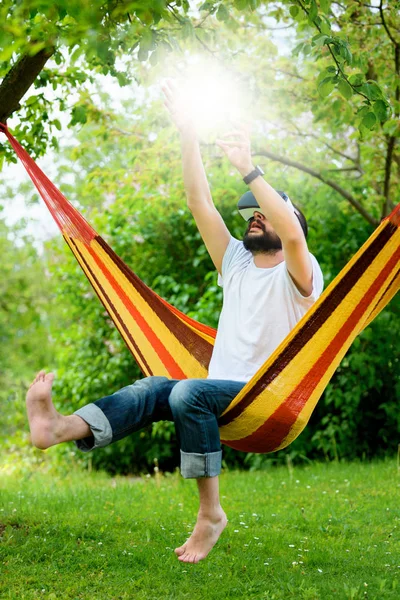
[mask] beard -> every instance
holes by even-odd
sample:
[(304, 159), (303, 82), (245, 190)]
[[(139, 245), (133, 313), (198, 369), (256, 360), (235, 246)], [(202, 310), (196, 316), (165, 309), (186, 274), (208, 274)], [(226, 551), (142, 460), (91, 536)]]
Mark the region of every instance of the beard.
[(250, 229), (253, 224), (251, 221), (243, 237), (243, 244), (246, 250), (250, 251), (253, 255), (262, 253), (265, 254), (274, 254), (282, 249), (282, 242), (278, 235), (274, 232), (267, 231), (263, 223), (257, 223), (263, 233), (255, 233), (257, 234), (250, 233)]

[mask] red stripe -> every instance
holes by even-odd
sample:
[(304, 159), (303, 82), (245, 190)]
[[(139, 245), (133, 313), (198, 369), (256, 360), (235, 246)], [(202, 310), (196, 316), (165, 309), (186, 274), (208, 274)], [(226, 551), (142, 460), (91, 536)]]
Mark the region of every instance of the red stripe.
[(290, 431), (315, 388), (340, 350), (371, 303), (385, 281), (400, 259), (400, 248), (398, 248), (373, 284), (353, 311), (337, 334), (308, 373), (288, 397), (266, 421), (263, 425), (252, 434), (237, 441), (222, 441), (226, 444), (238, 450), (262, 453), (273, 452), (279, 447)]
[(92, 248), (88, 247), (90, 253), (101, 270), (117, 294), (123, 302), (125, 306), (151, 344), (167, 369), (172, 378), (181, 379), (186, 379), (187, 377), (180, 367), (170, 354), (140, 313), (137, 310), (121, 286), (116, 281)]
[(216, 337), (217, 330), (211, 327), (201, 323), (189, 317), (184, 313), (183, 313), (160, 296), (157, 295), (160, 301), (172, 312), (186, 323), (192, 326), (195, 330), (206, 334), (215, 339)]

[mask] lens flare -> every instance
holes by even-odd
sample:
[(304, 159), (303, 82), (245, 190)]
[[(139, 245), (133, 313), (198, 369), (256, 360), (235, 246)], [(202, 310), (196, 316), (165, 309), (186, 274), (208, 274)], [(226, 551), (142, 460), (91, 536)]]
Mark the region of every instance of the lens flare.
[(199, 133), (217, 135), (222, 133), (232, 126), (235, 122), (247, 119), (246, 108), (246, 99), (242, 89), (242, 84), (239, 77), (235, 76), (221, 65), (202, 61), (187, 68), (181, 79), (182, 83), (182, 97), (191, 114)]

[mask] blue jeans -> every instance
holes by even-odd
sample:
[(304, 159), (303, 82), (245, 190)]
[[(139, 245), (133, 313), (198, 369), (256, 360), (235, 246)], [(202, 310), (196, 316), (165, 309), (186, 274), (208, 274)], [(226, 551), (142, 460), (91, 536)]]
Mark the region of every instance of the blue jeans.
[(142, 379), (112, 394), (85, 406), (74, 413), (82, 418), (90, 427), (93, 436), (75, 442), (79, 449), (86, 452), (98, 447), (103, 447), (147, 426), (152, 423), (162, 420), (174, 421), (181, 451), (181, 472), (184, 478), (214, 477), (220, 474), (222, 456), (218, 424), (218, 418), (244, 386), (244, 382), (204, 379), (171, 380), (165, 377), (152, 376)]

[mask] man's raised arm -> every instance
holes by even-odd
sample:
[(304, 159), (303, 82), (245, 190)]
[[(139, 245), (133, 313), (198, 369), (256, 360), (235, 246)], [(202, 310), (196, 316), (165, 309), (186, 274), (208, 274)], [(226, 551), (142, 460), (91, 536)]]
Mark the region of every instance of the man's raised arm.
[(182, 153), (183, 175), (188, 207), (191, 212), (211, 258), (217, 270), (221, 273), (223, 257), (230, 240), (230, 234), (221, 216), (214, 205), (201, 156), (198, 138), (192, 119), (182, 101), (178, 87), (172, 80), (167, 80), (163, 87), (165, 98), (165, 104), (180, 134)]
[[(313, 270), (307, 243), (298, 219), (278, 193), (261, 177), (257, 177), (251, 181), (249, 186), (255, 197), (260, 207), (260, 211), (270, 223), (281, 240), (287, 269), (296, 286), (304, 296), (309, 296), (313, 289)], [(237, 168), (242, 177), (249, 175), (254, 169), (251, 156), (249, 132), (245, 128), (241, 128), (219, 140), (217, 142), (233, 166)]]

